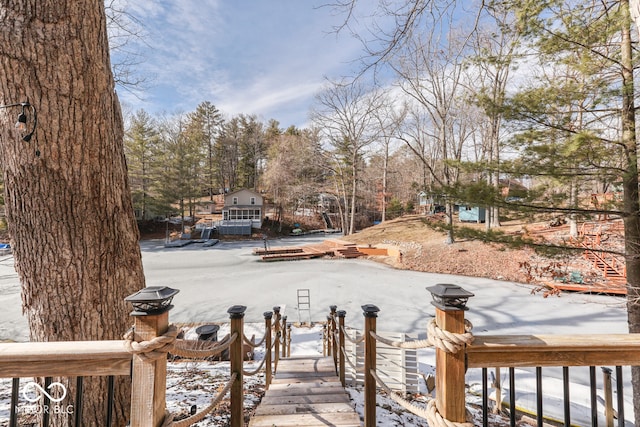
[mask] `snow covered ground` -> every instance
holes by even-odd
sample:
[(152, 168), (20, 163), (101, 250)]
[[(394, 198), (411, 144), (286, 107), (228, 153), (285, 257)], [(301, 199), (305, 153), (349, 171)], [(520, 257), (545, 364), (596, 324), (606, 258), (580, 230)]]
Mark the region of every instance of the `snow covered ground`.
[[(625, 300), (619, 297), (573, 294), (544, 298), (539, 294), (532, 294), (532, 286), (485, 279), (397, 270), (368, 260), (335, 260), (323, 259), (289, 262), (264, 263), (251, 253), (254, 247), (261, 247), (263, 241), (223, 242), (207, 248), (194, 244), (181, 248), (165, 248), (162, 241), (149, 241), (141, 243), (147, 286), (168, 286), (179, 289), (170, 317), (172, 322), (224, 322), (228, 320), (227, 309), (234, 305), (247, 305), (245, 321), (249, 324), (262, 325), (264, 312), (280, 305), (291, 323), (309, 317), (314, 321), (325, 321), (330, 304), (347, 311), (346, 324), (361, 329), (363, 322), (361, 305), (374, 304), (379, 307), (378, 330), (403, 332), (420, 339), (425, 338), (427, 322), (434, 314), (431, 297), (425, 288), (440, 283), (454, 283), (475, 294), (469, 301), (466, 316), (474, 325), (474, 334), (564, 334), (580, 333), (602, 334), (627, 332)], [(10, 257), (0, 257), (0, 339), (28, 340), (26, 322), (21, 314), (18, 279)], [(291, 352), (306, 354), (321, 351), (313, 334), (319, 333), (300, 328)], [(588, 380), (582, 372), (572, 372), (571, 400), (582, 401)], [(426, 425), (391, 410), (382, 425)], [(311, 297), (311, 313), (297, 311), (296, 293), (297, 289), (309, 289)], [(323, 235), (270, 241), (271, 246), (288, 246), (322, 240)], [(426, 350), (419, 353), (419, 369), (427, 373), (433, 370), (433, 352)], [(555, 384), (561, 374), (558, 370), (545, 370), (544, 392), (558, 389)], [(169, 409), (176, 409), (186, 397), (180, 394), (171, 400), (174, 391), (169, 388)], [(473, 386), (479, 383), (480, 370), (470, 370), (466, 381)], [(530, 383), (518, 376), (517, 391), (526, 390)], [(557, 404), (545, 396), (545, 408), (551, 409)], [(630, 397), (629, 374), (625, 378), (625, 391)], [(625, 411), (626, 419), (632, 419), (629, 406)], [(179, 385), (169, 378), (170, 387)], [(0, 421), (5, 413), (0, 405)], [(351, 391), (357, 401), (358, 391)], [(530, 376), (530, 370), (521, 375)], [(204, 369), (201, 363), (197, 370)]]

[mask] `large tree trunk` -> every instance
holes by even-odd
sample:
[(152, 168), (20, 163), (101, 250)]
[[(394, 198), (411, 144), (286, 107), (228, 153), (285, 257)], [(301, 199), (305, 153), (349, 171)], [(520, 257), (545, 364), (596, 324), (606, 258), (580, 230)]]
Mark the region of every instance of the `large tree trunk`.
[[(123, 148), (123, 126), (111, 72), (103, 2), (88, 0), (0, 0), (0, 75), (0, 102), (9, 103), (27, 100), (38, 109), (38, 127), (32, 140), (26, 143), (12, 125), (19, 111), (3, 110), (8, 114), (0, 116), (0, 153), (3, 160), (8, 227), (22, 288), (23, 308), (28, 320), (31, 339), (35, 341), (120, 339), (130, 323), (124, 297), (143, 287), (144, 281), (136, 224), (129, 191)], [(104, 426), (106, 391), (103, 382), (86, 380), (83, 426)], [(129, 408), (129, 386), (124, 379), (117, 387), (116, 412), (117, 425), (125, 425)], [(57, 419), (53, 425), (72, 425), (71, 420)]]
[[(640, 200), (638, 189), (638, 163), (635, 120), (634, 87), (632, 53), (632, 47), (630, 33), (631, 21), (629, 11), (629, 0), (623, 0), (619, 3), (623, 13), (621, 55), (623, 84), (622, 89), (622, 103), (623, 107), (621, 116), (622, 130), (622, 141), (626, 148), (627, 156), (626, 172), (623, 177), (624, 211), (625, 253), (627, 277), (627, 304), (629, 333), (640, 333), (640, 220), (639, 216)], [(633, 402), (635, 417), (635, 425), (640, 425), (640, 366), (632, 367)]]

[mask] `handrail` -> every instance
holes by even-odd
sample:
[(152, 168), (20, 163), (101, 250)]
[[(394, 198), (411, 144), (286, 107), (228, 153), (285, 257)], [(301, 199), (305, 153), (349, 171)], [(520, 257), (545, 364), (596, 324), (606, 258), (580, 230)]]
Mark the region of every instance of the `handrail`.
[[(483, 368), (483, 384), (486, 384), (486, 368), (508, 367), (511, 375), (515, 368), (536, 368), (537, 381), (541, 381), (541, 368), (546, 367), (563, 367), (563, 374), (567, 375), (569, 367), (586, 366), (595, 376), (595, 366), (616, 366), (619, 416), (623, 413), (622, 366), (637, 366), (637, 356), (640, 351), (640, 334), (526, 335), (471, 335), (471, 325), (464, 317), (464, 310), (443, 310), (438, 307), (435, 318), (428, 322), (428, 340), (404, 342), (388, 339), (376, 333), (377, 306), (364, 306), (365, 326), (363, 336), (366, 348), (363, 375), (373, 377), (375, 384), (365, 382), (364, 393), (364, 410), (365, 426), (375, 426), (376, 385), (386, 391), (388, 396), (406, 409), (418, 416), (426, 417), (431, 426), (465, 426), (472, 425), (465, 416), (465, 372), (467, 368)], [(436, 346), (436, 388), (442, 391), (433, 399), (428, 399), (426, 407), (417, 406), (391, 390), (376, 373), (375, 348), (380, 344), (397, 348), (413, 348)], [(340, 342), (339, 355), (345, 356), (344, 341), (349, 338), (343, 321), (345, 312), (340, 315), (341, 323), (338, 328)], [(605, 415), (610, 418), (613, 410), (611, 394), (605, 393)], [(487, 425), (487, 394), (486, 389), (483, 396), (483, 425)], [(342, 375), (346, 365), (350, 365), (348, 358), (341, 358), (341, 363), (337, 367)], [(538, 422), (542, 423), (541, 396), (537, 414)], [(592, 396), (592, 418), (595, 405), (596, 398)], [(605, 380), (605, 387), (611, 387), (610, 373), (609, 380)], [(510, 395), (516, 395), (511, 384)], [(511, 422), (515, 420), (510, 412)]]
[(8, 378), (58, 376), (62, 377), (73, 376), (89, 376), (130, 375), (132, 356), (126, 349), (124, 340), (109, 340), (107, 341), (80, 341), (0, 343), (0, 377)]
[(468, 368), (496, 367), (530, 367), (565, 366), (636, 365), (640, 348), (640, 334), (585, 334), (581, 335), (483, 335), (475, 336), (474, 342), (466, 347)]

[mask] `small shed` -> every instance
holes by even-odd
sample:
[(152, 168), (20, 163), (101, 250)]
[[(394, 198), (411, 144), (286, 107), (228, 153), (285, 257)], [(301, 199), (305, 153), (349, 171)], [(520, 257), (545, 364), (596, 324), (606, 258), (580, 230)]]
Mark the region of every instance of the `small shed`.
[(434, 204), (432, 199), (426, 192), (422, 191), (418, 195), (419, 206), (426, 206), (430, 204)]
[(485, 222), (486, 216), (486, 210), (487, 209), (475, 206), (459, 206), (459, 220), (463, 222)]

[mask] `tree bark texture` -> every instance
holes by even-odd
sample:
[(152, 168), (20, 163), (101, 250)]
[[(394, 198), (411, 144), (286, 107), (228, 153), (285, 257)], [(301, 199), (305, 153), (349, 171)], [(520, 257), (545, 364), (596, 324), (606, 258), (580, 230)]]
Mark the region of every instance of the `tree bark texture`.
[[(631, 33), (631, 17), (629, 11), (629, 0), (621, 0), (620, 6), (623, 13), (621, 49), (622, 79), (622, 112), (621, 116), (622, 130), (622, 142), (626, 147), (627, 162), (625, 174), (623, 178), (625, 253), (627, 280), (627, 304), (629, 333), (640, 333), (640, 197), (638, 189), (638, 159), (634, 97), (635, 91), (634, 84)], [(640, 366), (634, 366), (632, 370), (633, 402), (636, 426), (640, 424)]]
[[(0, 102), (6, 104), (28, 100), (37, 110), (39, 123), (31, 142), (22, 141), (22, 135), (13, 126), (20, 109), (0, 109), (0, 152), (4, 172), (7, 221), (17, 270), (22, 286), (23, 310), (29, 322), (31, 341), (120, 339), (131, 323), (124, 297), (145, 286), (136, 224), (128, 185), (123, 146), (123, 125), (111, 71), (103, 2), (85, 0), (0, 0)], [(106, 392), (102, 387), (106, 381), (85, 381), (84, 426), (103, 426)], [(125, 425), (128, 414), (129, 386), (124, 380), (117, 386), (116, 407), (117, 425)], [(68, 420), (55, 420), (55, 425), (72, 425)]]

